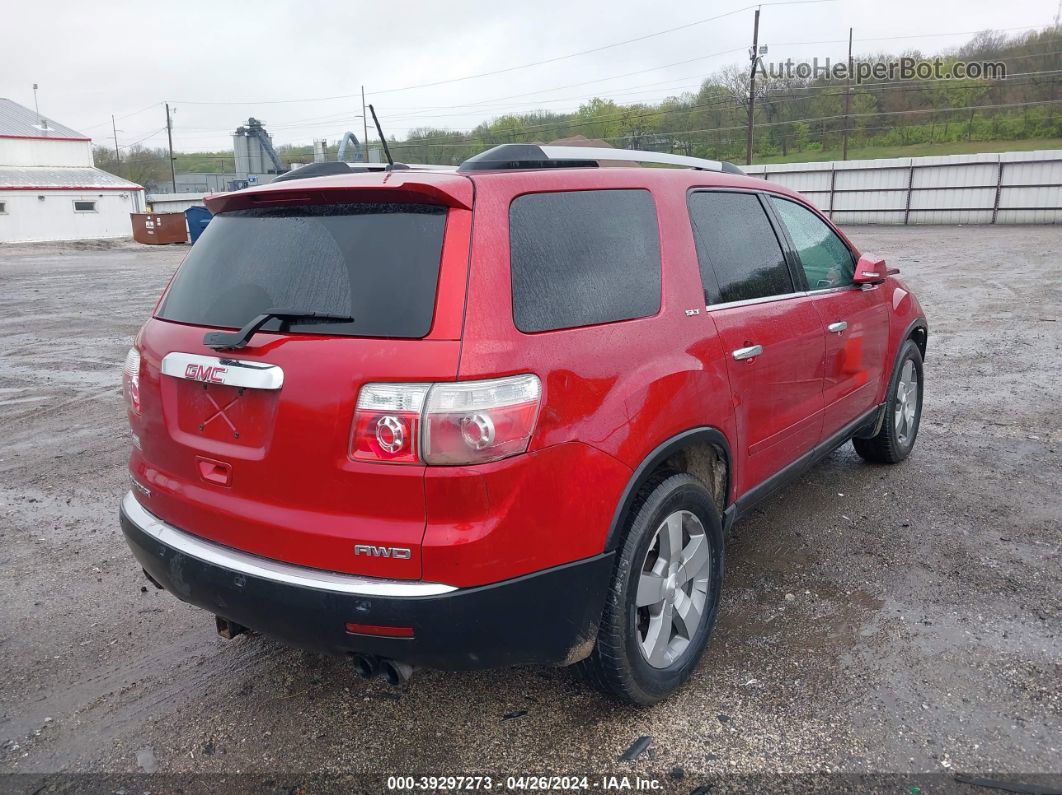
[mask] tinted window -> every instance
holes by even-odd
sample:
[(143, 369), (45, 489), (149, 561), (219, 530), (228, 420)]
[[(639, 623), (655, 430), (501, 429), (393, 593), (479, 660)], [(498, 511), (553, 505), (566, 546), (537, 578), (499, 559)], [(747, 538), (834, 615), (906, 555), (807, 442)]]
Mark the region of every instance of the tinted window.
[[(353, 323), (283, 324), (284, 330), (318, 334), (408, 338), (423, 337), (431, 329), (445, 223), (445, 207), (406, 204), (339, 204), (266, 208), (228, 212), (213, 218), (185, 259), (158, 314), (163, 319), (205, 326), (238, 328), (268, 308), (282, 308), (354, 317)], [(263, 328), (271, 332), (282, 328), (281, 321), (272, 321)]]
[(660, 308), (661, 263), (657, 219), (652, 196), (645, 190), (603, 190), (522, 195), (513, 201), (510, 210), (511, 265), (514, 321), (520, 331), (533, 332), (598, 324), (654, 315)]
[(787, 229), (800, 258), (809, 289), (813, 290), (833, 288), (852, 284), (855, 264), (849, 249), (829, 226), (811, 211), (795, 202), (772, 196), (773, 206)]
[(706, 302), (710, 304), (746, 300), (794, 292), (793, 280), (785, 262), (782, 248), (757, 196), (749, 193), (699, 191), (689, 197), (689, 208), (694, 230)]

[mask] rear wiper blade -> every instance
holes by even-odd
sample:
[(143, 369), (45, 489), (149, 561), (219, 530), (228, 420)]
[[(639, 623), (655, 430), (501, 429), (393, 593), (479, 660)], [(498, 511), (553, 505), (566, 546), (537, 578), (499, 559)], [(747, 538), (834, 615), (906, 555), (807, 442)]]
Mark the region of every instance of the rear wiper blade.
[(253, 335), (272, 319), (293, 322), (353, 322), (353, 318), (349, 316), (317, 312), (277, 308), (265, 310), (236, 332), (208, 332), (203, 339), (203, 345), (218, 350), (240, 349), (246, 346)]

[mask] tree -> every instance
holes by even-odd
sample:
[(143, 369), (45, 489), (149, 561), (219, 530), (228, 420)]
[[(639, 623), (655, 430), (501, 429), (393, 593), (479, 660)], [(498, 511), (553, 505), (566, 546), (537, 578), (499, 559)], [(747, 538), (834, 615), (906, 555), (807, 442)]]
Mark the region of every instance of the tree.
[(121, 155), (121, 161), (117, 160), (113, 149), (101, 146), (93, 146), (93, 157), (96, 167), (151, 190), (161, 184), (170, 180), (170, 173), (167, 150), (159, 148), (154, 149), (136, 145), (127, 148)]
[[(850, 86), (849, 148), (963, 140), (972, 137), (1006, 139), (1062, 137), (1062, 121), (1056, 104), (970, 109), (975, 106), (1029, 103), (1062, 103), (1062, 27), (1054, 26), (1013, 37), (993, 32), (980, 33), (962, 47), (936, 55), (948, 65), (959, 59), (1005, 63), (1009, 79), (898, 80), (895, 76)], [(732, 65), (705, 77), (697, 91), (669, 97), (657, 104), (636, 103), (625, 106), (605, 97), (594, 97), (568, 114), (545, 110), (509, 113), (486, 120), (467, 131), (424, 127), (411, 130), (404, 140), (391, 144), (395, 158), (409, 162), (456, 164), (497, 144), (546, 142), (581, 135), (629, 148), (656, 149), (721, 160), (740, 160), (744, 158), (749, 86), (748, 62)], [(845, 83), (825, 76), (788, 77), (761, 69), (757, 73), (754, 147), (757, 155), (800, 158), (802, 152), (817, 151), (824, 157), (838, 156), (844, 131)], [(103, 168), (142, 183), (169, 181), (168, 164), (160, 150), (130, 150), (115, 164), (112, 151), (97, 147), (97, 160)], [(216, 170), (230, 153), (178, 154), (181, 171)], [(308, 162), (312, 155), (310, 147), (279, 147), (286, 160)], [(895, 62), (896, 52), (859, 57), (859, 63)], [(919, 51), (908, 51), (903, 55), (923, 59)]]

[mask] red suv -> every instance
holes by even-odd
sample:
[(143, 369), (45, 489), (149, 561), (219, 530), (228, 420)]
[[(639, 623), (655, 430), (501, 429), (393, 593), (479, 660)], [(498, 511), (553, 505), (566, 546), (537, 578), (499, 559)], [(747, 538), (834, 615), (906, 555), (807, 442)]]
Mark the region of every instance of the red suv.
[[(688, 678), (709, 638), (719, 605), (726, 528), (759, 501), (849, 439), (866, 460), (895, 463), (908, 456), (918, 431), (927, 325), (915, 296), (878, 259), (864, 254), (800, 195), (719, 162), (644, 152), (504, 144), (447, 173), (403, 169), (294, 179), (207, 199), (215, 217), (176, 273), (126, 359), (125, 384), (133, 445), (120, 524), (147, 577), (179, 598), (214, 613), (225, 637), (250, 627), (302, 647), (352, 656), (362, 673), (404, 682), (414, 665), (461, 670), (522, 664), (581, 665), (596, 684), (635, 703), (657, 702)], [(598, 160), (631, 161), (631, 167), (598, 168)], [(680, 168), (633, 168), (636, 160)]]

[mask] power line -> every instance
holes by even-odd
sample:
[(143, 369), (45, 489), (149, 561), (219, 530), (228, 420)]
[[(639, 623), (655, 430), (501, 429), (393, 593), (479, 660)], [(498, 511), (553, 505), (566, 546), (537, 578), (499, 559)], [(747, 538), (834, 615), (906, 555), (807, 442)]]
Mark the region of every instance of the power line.
[[(1042, 70), (1008, 75), (1007, 78), (958, 80), (947, 78), (912, 81), (899, 81), (867, 83), (855, 90), (853, 94), (866, 96), (891, 89), (904, 92), (933, 90), (939, 82), (957, 87), (983, 87), (989, 89), (1010, 85), (1020, 85), (1035, 81), (1036, 77), (1057, 75), (1061, 70)], [(569, 119), (571, 114), (558, 114), (558, 118), (522, 127), (521, 132), (532, 132), (556, 127), (577, 128), (615, 121), (649, 118), (675, 113), (718, 108), (737, 103), (733, 96), (715, 98), (709, 102), (693, 104), (684, 104), (673, 108), (646, 110), (632, 114), (632, 110), (626, 109), (616, 114), (598, 117), (580, 122)], [(808, 86), (791, 86), (769, 89), (768, 92), (818, 92), (813, 95), (791, 96), (772, 99), (767, 92), (764, 100), (773, 106), (790, 102), (797, 102), (818, 97), (842, 95), (844, 91), (828, 84)], [(426, 116), (421, 114), (413, 117), (398, 116), (391, 119), (416, 118), (445, 118), (449, 115)], [(277, 126), (272, 129), (293, 129), (303, 125), (293, 124)], [(204, 132), (222, 132), (224, 128), (197, 128)], [(444, 137), (440, 135), (433, 135), (419, 140), (428, 141)], [(204, 135), (183, 136), (194, 139), (214, 136)], [(518, 113), (518, 109), (513, 109), (512, 114)], [(352, 121), (353, 116), (345, 116)]]
[[(115, 120), (118, 121), (134, 116), (156, 107), (162, 104), (161, 102), (155, 102), (137, 111), (122, 115), (117, 116)], [(109, 124), (112, 120), (107, 120), (102, 122), (90, 125), (80, 127), (80, 130), (86, 130), (101, 126), (105, 124)]]
[(509, 99), (520, 98), (567, 88), (571, 88), (619, 79), (661, 70), (721, 56), (746, 51), (745, 45), (734, 48), (646, 69), (642, 69), (615, 75), (574, 83), (551, 87), (493, 99), (467, 105), (459, 105), (450, 107), (474, 107), (478, 105)]
[[(701, 86), (709, 77), (698, 74), (674, 79), (683, 80), (698, 78), (696, 83), (685, 83), (664, 88), (646, 88), (642, 91), (642, 86), (634, 87), (630, 90), (608, 92), (608, 98), (633, 94), (696, 88)], [(455, 118), (474, 114), (475, 110), (447, 114), (410, 114), (388, 115), (388, 121), (399, 121), (408, 119)], [(486, 108), (502, 111), (502, 115), (529, 113), (538, 110), (537, 106), (514, 107), (510, 105), (484, 106)], [(569, 97), (537, 100), (540, 103), (571, 102), (601, 96), (595, 93)], [(808, 91), (829, 88), (829, 84), (812, 86), (798, 86), (767, 89), (771, 91)], [(1018, 60), (1035, 57), (1042, 57), (1062, 53), (1062, 50), (1018, 56), (1003, 56), (1001, 60)], [(864, 83), (863, 87), (873, 87), (910, 84), (910, 80), (903, 81)], [(976, 79), (935, 78), (930, 80), (918, 80), (919, 85), (930, 82), (948, 81), (958, 84)], [(1026, 74), (1051, 74), (1051, 71), (1038, 72), (1016, 73), (1000, 79), (1009, 80)], [(659, 86), (664, 83), (671, 83), (670, 79), (643, 84), (643, 86)], [(452, 106), (438, 106), (437, 109), (445, 109)], [(463, 105), (453, 106), (453, 108), (468, 107)]]
[[(679, 65), (745, 50), (744, 46), (678, 62), (647, 70), (640, 70), (633, 72), (581, 83), (570, 84), (560, 88), (574, 87), (604, 80), (618, 79), (624, 77)], [(310, 122), (340, 120), (351, 117), (345, 114), (337, 114), (337, 116), (313, 117), (301, 121)], [(401, 114), (399, 115), (388, 115), (388, 120), (400, 120), (414, 118), (427, 118), (421, 114)], [(271, 129), (282, 129), (297, 126), (298, 120), (287, 125), (279, 125), (271, 127)], [(221, 132), (228, 128), (185, 128), (203, 131), (207, 130)], [(557, 89), (540, 89), (540, 90), (520, 95), (513, 95), (513, 98)], [(452, 106), (438, 106), (434, 108), (426, 105), (425, 109), (440, 109)], [(473, 103), (469, 105), (451, 107), (473, 107), (483, 103)], [(539, 100), (544, 102), (563, 101), (567, 100)], [(497, 100), (485, 100), (484, 102), (492, 102)], [(585, 95), (588, 98), (596, 95)], [(671, 82), (669, 80), (656, 82)], [(440, 114), (439, 118), (446, 117)]]
[[(854, 133), (862, 134), (884, 130), (903, 130), (910, 131), (924, 128), (925, 127), (897, 127), (894, 123), (869, 126), (863, 126), (851, 128)], [(744, 143), (744, 136), (727, 135), (719, 135), (708, 145), (716, 147), (729, 144), (734, 145), (734, 157), (739, 154), (738, 150)], [(421, 146), (428, 148), (454, 148), (458, 149), (471, 147), (475, 144), (421, 144), (414, 142), (410, 143), (394, 143), (390, 145), (396, 148), (414, 149)], [(809, 129), (806, 141), (810, 143), (823, 143), (827, 138), (840, 135), (844, 130), (834, 129), (825, 131)], [(723, 128), (718, 129), (693, 131), (675, 131), (666, 135), (672, 138), (678, 138), (691, 133), (701, 133), (708, 132), (717, 133), (722, 132)], [(725, 129), (727, 133), (744, 133), (744, 126)], [(626, 140), (625, 136), (608, 140)]]
[(831, 2), (835, 0), (779, 0), (775, 2), (768, 2), (750, 5), (668, 29), (647, 34), (626, 40), (572, 53), (523, 64), (476, 74), (413, 85), (370, 92), (373, 96), (381, 94), (403, 92), (416, 89), (431, 87), (485, 77), (508, 73), (522, 69), (549, 64), (618, 47), (701, 25), (746, 11), (766, 6), (781, 6)]
[[(1015, 103), (1001, 103), (984, 105), (947, 108), (910, 109), (906, 110), (859, 113), (849, 114), (850, 118), (863, 117), (890, 116), (910, 114), (942, 113), (1031, 106), (1062, 103), (1062, 99), (1053, 99)], [(829, 116), (762, 123), (756, 127), (770, 127), (788, 124), (821, 122), (844, 118), (843, 114)], [(732, 130), (745, 130), (745, 125), (735, 127), (715, 128), (708, 128), (700, 130), (683, 131), (683, 134), (688, 134)], [(622, 136), (614, 136), (603, 140), (622, 140)]]
[(167, 128), (164, 126), (131, 143), (122, 145), (118, 148), (126, 149), (130, 148), (166, 131)]
[[(628, 121), (698, 110), (715, 109), (732, 105), (736, 108), (738, 104), (737, 97), (725, 96), (708, 102), (657, 110), (646, 111), (633, 114), (628, 111), (581, 121), (570, 121), (562, 118), (552, 121), (521, 127), (520, 133), (529, 133), (561, 126), (567, 129), (572, 129), (618, 121)], [(787, 102), (801, 101), (812, 98), (807, 96), (799, 96), (771, 100), (772, 104), (781, 104)], [(840, 95), (844, 91), (834, 88), (832, 92), (825, 92), (816, 96)], [(928, 90), (928, 87), (910, 86), (896, 90)], [(422, 140), (429, 141), (443, 137), (439, 135), (427, 136)], [(867, 90), (858, 90), (855, 94), (866, 94), (874, 84), (869, 84)], [(1050, 70), (1054, 73), (1061, 70)]]
[[(498, 97), (464, 105), (442, 106), (422, 106), (426, 109), (471, 108), (467, 113), (443, 114), (428, 116), (421, 114), (400, 114), (388, 118), (398, 121), (409, 119), (442, 118), (453, 116), (471, 115), (481, 108), (485, 110), (494, 103), (556, 91), (565, 88), (588, 85), (646, 73), (736, 52), (742, 51), (744, 46), (651, 68), (559, 86), (531, 91), (505, 97)], [(353, 114), (336, 114), (299, 120), (273, 127), (273, 129), (297, 129), (315, 123), (323, 124), (334, 121), (354, 120)], [(956, 35), (969, 35), (972, 31), (965, 32), (916, 34), (862, 39), (862, 41), (889, 40)], [(1055, 53), (1033, 53), (1013, 56), (1001, 56), (1001, 59), (1015, 60), (1020, 58), (1041, 57)], [(788, 46), (825, 43), (831, 40), (816, 42), (785, 42), (774, 46)], [(579, 98), (574, 97), (561, 99), (542, 99), (537, 102), (548, 103), (574, 100)], [(140, 110), (121, 117), (126, 118), (152, 108), (161, 103), (155, 103)], [(284, 102), (300, 102), (317, 100), (270, 100), (265, 103), (272, 104)], [(188, 104), (243, 104), (224, 102), (196, 102), (192, 101)], [(1022, 30), (1028, 29), (1032, 26), (1023, 26), (1019, 27), (1003, 29), (1003, 31)], [(818, 87), (795, 88), (795, 90), (818, 90), (826, 86)], [(649, 86), (670, 82), (670, 78), (645, 85)], [(636, 91), (617, 92), (617, 94), (648, 93)], [(207, 130), (216, 129), (221, 132), (222, 128), (188, 128), (192, 129)], [(692, 23), (687, 23), (687, 26), (700, 24), (707, 20), (700, 20)], [(334, 98), (349, 98), (357, 95), (342, 95)], [(625, 42), (618, 42), (613, 46), (618, 46)], [(660, 35), (669, 31), (658, 31)], [(732, 14), (745, 9), (727, 13)], [(573, 52), (572, 57), (579, 54)], [(513, 113), (519, 112), (514, 108)], [(185, 136), (194, 138), (199, 136)]]
[[(432, 87), (502, 74), (557, 62), (638, 42), (701, 25), (756, 8), (764, 6), (780, 6), (814, 4), (837, 1), (835, 0), (774, 0), (776, 1), (749, 5), (720, 14), (686, 23), (681, 25), (628, 39), (532, 62), (465, 76), (400, 87), (384, 89), (368, 92), (368, 96), (409, 91), (421, 88)], [(241, 101), (194, 101), (190, 100), (176, 101), (175, 104), (196, 105), (259, 105), (333, 101), (354, 98), (358, 94), (344, 94), (325, 97), (276, 100)]]
[[(1030, 77), (1059, 74), (1062, 70), (1042, 70), (1029, 72), (1013, 73), (1004, 78), (987, 78), (971, 79), (937, 78), (913, 81), (909, 80), (865, 83), (853, 91), (857, 95), (867, 95), (892, 88), (905, 92), (909, 91), (928, 90), (938, 83), (951, 84), (955, 87), (982, 87), (993, 88), (1005, 84), (1019, 84), (1028, 83)], [(828, 84), (806, 86), (790, 86), (765, 89), (765, 97), (767, 102), (797, 101), (811, 97), (794, 97), (781, 100), (769, 99), (769, 92), (817, 92), (816, 97), (839, 95), (844, 91)], [(355, 117), (349, 113), (329, 116), (310, 118), (270, 127), (274, 130), (296, 129), (316, 123), (323, 123), (335, 121), (353, 121)], [(387, 121), (400, 121), (408, 119), (426, 119), (449, 118), (466, 114), (414, 114), (389, 116)], [(653, 115), (688, 111), (715, 105), (684, 105), (674, 108), (647, 112)], [(539, 108), (533, 107), (507, 109), (502, 115), (515, 115), (535, 112)], [(597, 95), (582, 95), (577, 97), (570, 97), (541, 101), (546, 102), (574, 101), (592, 98)], [(224, 132), (227, 128), (183, 128), (195, 132)], [(621, 120), (627, 113), (598, 118), (590, 122)], [(611, 96), (645, 92), (638, 90), (613, 93)], [(559, 119), (555, 122), (546, 122), (539, 126), (547, 127), (564, 121)], [(1022, 57), (1044, 56), (1057, 53), (1040, 53)], [(704, 84), (702, 80), (689, 86), (693, 87)], [(184, 138), (197, 138), (207, 137), (192, 135)]]
[[(771, 2), (752, 5), (684, 25), (616, 43), (553, 58), (478, 74), (391, 89), (386, 89), (370, 92), (371, 95), (401, 92), (511, 72), (521, 69), (550, 63), (635, 42), (713, 21), (745, 11), (766, 6), (826, 2), (832, 0), (784, 0), (780, 2)], [(967, 35), (974, 35), (982, 31), (964, 31), (966, 32), (914, 34), (898, 36), (863, 38), (856, 41), (877, 41)], [(785, 46), (795, 44), (815, 44), (845, 42), (847, 39), (810, 42), (797, 42), (783, 43), (774, 46)], [(1038, 25), (998, 29), (998, 33), (1041, 27)]]
[[(449, 106), (455, 109), (462, 107), (471, 109), (465, 113), (443, 114), (428, 117), (423, 114), (401, 114), (389, 118), (395, 121), (410, 120), (430, 118), (446, 118), (450, 116), (456, 116), (471, 115), (481, 108), (485, 110), (494, 103), (503, 101), (507, 99), (514, 99), (548, 93), (570, 87), (589, 85), (623, 78), (669, 68), (676, 66), (742, 51), (744, 47), (739, 47), (728, 50), (697, 57), (656, 67), (600, 78), (559, 86), (531, 91), (505, 97), (498, 97), (464, 105)], [(309, 126), (339, 121), (354, 121), (354, 116), (350, 114), (338, 114), (299, 120), (273, 127), (278, 130), (287, 130), (298, 129)], [(882, 37), (869, 37), (860, 41), (891, 40), (960, 35), (970, 35), (973, 31), (963, 32), (914, 34)], [(708, 20), (699, 20), (683, 26), (659, 32), (623, 42), (619, 42), (596, 49), (601, 49), (620, 45), (655, 35), (661, 35), (681, 28), (702, 24)], [(351, 98), (357, 95), (352, 94), (328, 98), (318, 98), (318, 100), (268, 100), (263, 104), (276, 104), (290, 102), (317, 101), (329, 99)], [(827, 43), (833, 43), (833, 39), (814, 42), (785, 42), (774, 46), (790, 46)], [(1042, 56), (1051, 53), (1035, 53), (1018, 56), (1009, 56), (1013, 59)], [(549, 103), (563, 101), (572, 101), (578, 98), (568, 99), (542, 99), (537, 101), (543, 103)], [(190, 101), (189, 104), (243, 104), (217, 101), (213, 102), (200, 102)], [(122, 117), (126, 118), (154, 107), (161, 103), (155, 103), (140, 110)], [(1026, 30), (1033, 26), (1022, 26), (1013, 28), (1003, 29), (999, 32), (1018, 30)], [(573, 53), (568, 56), (559, 56), (556, 58), (573, 57), (589, 51), (582, 51), (582, 53)], [(752, 5), (744, 9), (740, 9), (719, 16), (730, 15), (752, 7)], [(523, 67), (512, 67), (502, 70), (496, 70), (500, 73)], [(440, 108), (447, 108), (448, 106), (425, 106), (425, 109)], [(797, 90), (807, 90), (818, 89), (826, 87), (809, 87)], [(677, 108), (667, 112), (675, 112), (690, 108)], [(655, 83), (671, 82), (668, 80), (660, 80)], [(623, 93), (647, 93), (645, 92), (619, 92)], [(777, 5), (784, 5), (790, 3), (773, 3)], [(804, 2), (807, 0), (796, 0), (796, 2)], [(208, 130), (211, 128), (197, 128), (203, 130)], [(194, 138), (203, 136), (184, 136)], [(505, 106), (493, 106), (500, 109)], [(514, 109), (510, 113), (520, 112)], [(221, 132), (222, 128), (214, 128)], [(715, 19), (720, 17), (711, 17)]]
[[(977, 30), (973, 31), (948, 32), (909, 34), (879, 37), (868, 37), (854, 38), (854, 42), (884, 41), (909, 39), (975, 35), (984, 32), (984, 30)], [(796, 42), (779, 42), (772, 46), (807, 45), (839, 43), (847, 43), (847, 38), (842, 39)], [(992, 32), (1001, 33), (1042, 28), (1044, 25), (1027, 25), (1005, 28), (992, 29)]]
[[(557, 86), (465, 104), (434, 106), (390, 106), (397, 110), (428, 110), (470, 108), (474, 109), (510, 99), (516, 99), (554, 91), (634, 76), (734, 53), (745, 51), (745, 46), (738, 47), (676, 62), (606, 77)], [(971, 32), (914, 34), (873, 39), (863, 39), (863, 41), (904, 39), (966, 35), (971, 35)], [(776, 47), (781, 46), (797, 46), (846, 42), (847, 39), (834, 40), (783, 42), (772, 45)], [(1021, 26), (1013, 28), (1000, 29), (999, 32), (1026, 30), (1033, 26)], [(1003, 56), (1004, 59), (1009, 57), (1013, 60), (1032, 56), (1022, 56)], [(670, 79), (657, 82), (670, 82)], [(554, 101), (545, 99), (540, 102)], [(1046, 55), (1051, 53), (1038, 54)]]
[[(976, 110), (1010, 108), (1062, 103), (1062, 99), (1053, 99), (1016, 103), (1003, 103), (945, 108), (910, 109), (895, 111), (880, 111), (848, 114), (850, 118), (863, 117), (891, 116), (909, 114), (944, 113)], [(408, 141), (394, 144), (397, 146), (427, 146), (438, 147), (485, 143), (481, 138), (464, 138), (437, 144), (427, 142), (440, 139), (444, 136), (431, 136), (419, 141)], [(790, 124), (805, 123), (810, 124), (844, 118), (844, 114), (771, 122), (757, 123), (757, 127), (772, 127)], [(686, 135), (699, 133), (738, 130), (745, 130), (746, 126), (742, 124), (737, 126), (675, 131), (675, 134)], [(621, 141), (628, 135), (602, 137), (607, 141)], [(559, 122), (557, 126), (569, 127), (578, 126)], [(528, 132), (525, 127), (520, 133)]]
[[(695, 21), (684, 25), (636, 38), (539, 61), (463, 77), (391, 89), (384, 89), (367, 93), (371, 95), (400, 92), (505, 73), (608, 49), (716, 20), (758, 7), (778, 5), (830, 2), (835, 0), (782, 0), (782, 2), (770, 2), (757, 5), (751, 5), (713, 17)], [(466, 107), (573, 87), (645, 73), (744, 50), (745, 46), (736, 48), (708, 55), (642, 70), (514, 95), (486, 100), (481, 103), (469, 103)], [(298, 98), (275, 100), (190, 100), (174, 101), (174, 104), (196, 105), (268, 105), (334, 101), (359, 97), (357, 93), (320, 97)], [(855, 41), (879, 41), (973, 35), (983, 31), (961, 31), (912, 34), (893, 36), (860, 38)], [(789, 46), (844, 43), (847, 39), (797, 42), (780, 42), (772, 46)], [(1038, 28), (1042, 25), (1024, 25), (1015, 27), (995, 29), (995, 33)], [(460, 106), (423, 106), (423, 109), (435, 109)], [(400, 109), (420, 109), (419, 105)], [(162, 103), (155, 103), (144, 110)]]

